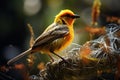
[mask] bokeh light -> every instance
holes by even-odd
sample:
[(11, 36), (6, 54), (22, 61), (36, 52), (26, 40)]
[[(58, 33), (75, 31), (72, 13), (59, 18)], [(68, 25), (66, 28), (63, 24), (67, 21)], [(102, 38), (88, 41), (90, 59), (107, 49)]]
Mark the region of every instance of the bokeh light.
[(41, 0), (24, 0), (24, 13), (29, 16), (31, 16), (37, 14), (40, 10), (42, 6)]

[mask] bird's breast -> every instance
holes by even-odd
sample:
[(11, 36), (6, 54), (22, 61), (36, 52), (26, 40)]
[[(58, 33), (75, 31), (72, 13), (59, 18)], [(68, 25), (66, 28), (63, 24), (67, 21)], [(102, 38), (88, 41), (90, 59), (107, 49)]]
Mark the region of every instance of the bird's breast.
[(70, 34), (69, 33), (66, 37), (58, 39), (57, 41), (56, 39), (56, 45), (54, 47), (55, 50), (54, 50), (56, 53), (61, 51), (65, 49), (73, 40), (74, 36)]

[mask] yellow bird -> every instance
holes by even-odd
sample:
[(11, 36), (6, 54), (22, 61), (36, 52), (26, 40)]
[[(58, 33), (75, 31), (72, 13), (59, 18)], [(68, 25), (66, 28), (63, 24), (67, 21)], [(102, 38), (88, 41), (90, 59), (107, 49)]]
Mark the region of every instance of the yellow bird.
[(54, 22), (49, 26), (45, 29), (45, 30), (35, 41), (32, 47), (27, 50), (24, 52), (15, 57), (8, 61), (7, 65), (8, 63), (8, 65), (13, 63), (21, 58), (26, 55), (32, 53), (39, 52), (48, 54), (53, 61), (53, 59), (50, 55), (51, 53), (59, 57), (63, 60), (65, 59), (63, 58), (57, 54), (55, 53), (57, 53), (64, 49), (73, 41), (74, 37), (74, 33), (73, 24), (76, 18), (80, 18), (80, 16), (75, 14), (70, 10), (66, 9), (67, 10), (63, 10), (57, 15), (56, 16)]

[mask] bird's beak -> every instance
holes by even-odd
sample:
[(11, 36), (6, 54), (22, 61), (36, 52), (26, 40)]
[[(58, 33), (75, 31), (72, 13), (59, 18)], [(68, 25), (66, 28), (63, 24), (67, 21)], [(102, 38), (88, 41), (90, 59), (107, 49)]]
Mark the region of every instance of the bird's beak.
[(80, 18), (80, 16), (76, 14), (74, 14), (73, 18)]

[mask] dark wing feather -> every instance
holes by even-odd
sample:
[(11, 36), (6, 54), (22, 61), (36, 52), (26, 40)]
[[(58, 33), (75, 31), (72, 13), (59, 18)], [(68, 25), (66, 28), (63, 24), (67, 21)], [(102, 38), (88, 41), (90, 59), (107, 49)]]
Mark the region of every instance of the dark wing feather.
[(57, 25), (55, 26), (49, 30), (48, 30), (38, 37), (35, 42), (33, 46), (33, 48), (37, 47), (38, 46), (45, 45), (52, 42), (53, 41), (57, 39), (62, 38), (68, 34), (69, 33), (69, 29), (68, 29), (67, 25)]

